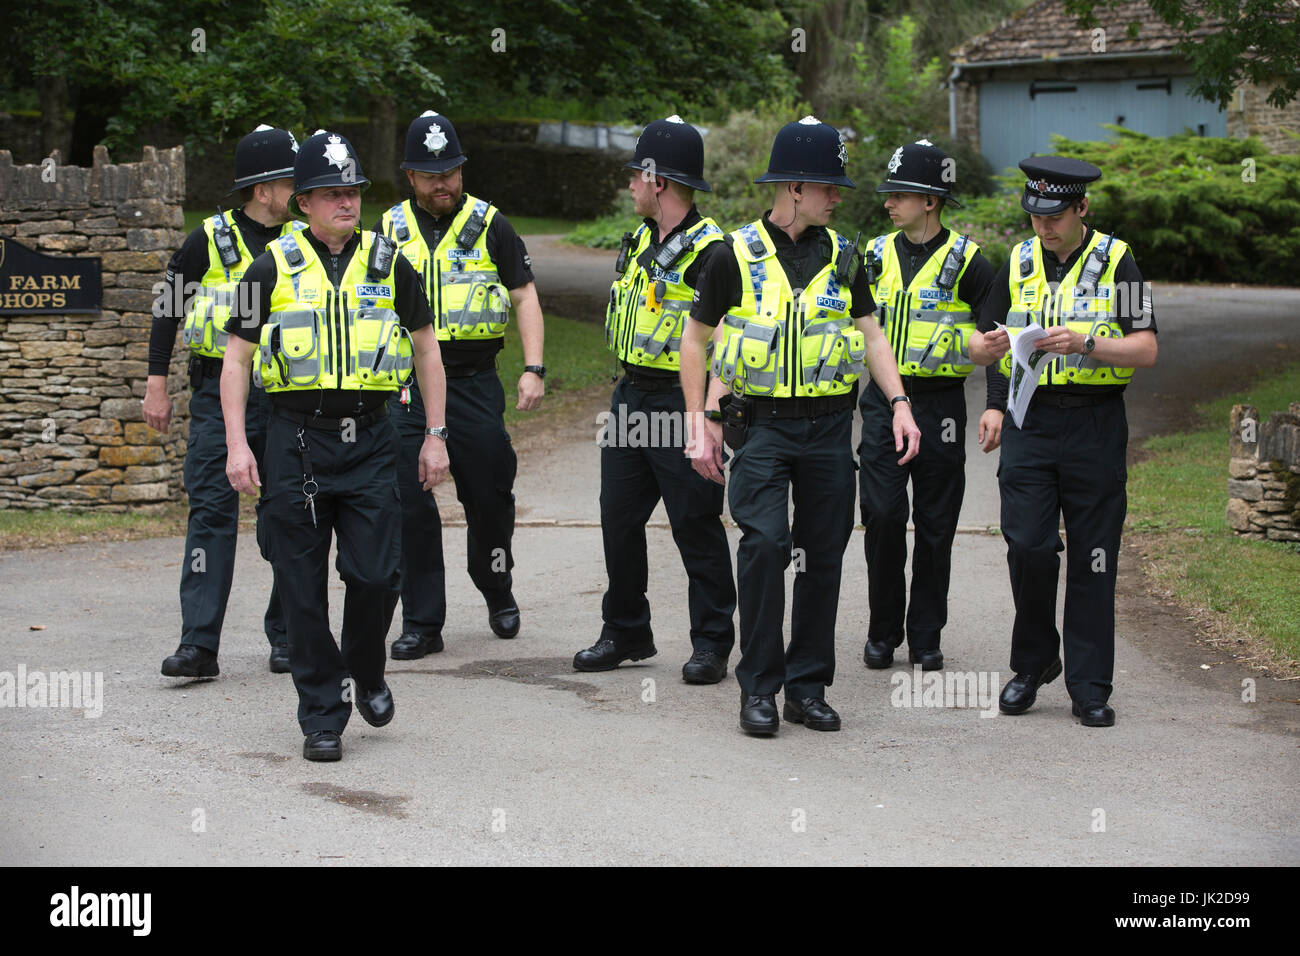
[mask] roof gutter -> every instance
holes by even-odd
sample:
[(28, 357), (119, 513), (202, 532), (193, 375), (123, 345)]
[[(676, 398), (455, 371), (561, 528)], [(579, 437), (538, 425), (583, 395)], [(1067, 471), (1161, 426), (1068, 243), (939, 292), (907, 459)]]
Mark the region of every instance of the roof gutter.
[(954, 62), (952, 70), (948, 78), (949, 96), (949, 137), (955, 144), (957, 137), (957, 124), (956, 83), (961, 73), (961, 65)]
[(1120, 53), (1107, 55), (1085, 54), (1074, 55), (966, 62), (959, 63), (954, 61), (954, 73), (951, 81), (963, 67), (968, 70), (976, 69), (1066, 62), (1110, 60), (1164, 58), (1181, 55), (1181, 51), (1171, 49), (1167, 51)]

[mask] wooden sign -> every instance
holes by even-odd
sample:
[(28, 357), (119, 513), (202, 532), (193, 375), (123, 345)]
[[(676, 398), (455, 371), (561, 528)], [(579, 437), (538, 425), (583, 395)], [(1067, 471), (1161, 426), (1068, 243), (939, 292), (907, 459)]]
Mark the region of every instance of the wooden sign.
[(97, 257), (55, 257), (29, 248), (13, 239), (0, 239), (0, 314), (89, 313), (101, 311), (101, 259)]

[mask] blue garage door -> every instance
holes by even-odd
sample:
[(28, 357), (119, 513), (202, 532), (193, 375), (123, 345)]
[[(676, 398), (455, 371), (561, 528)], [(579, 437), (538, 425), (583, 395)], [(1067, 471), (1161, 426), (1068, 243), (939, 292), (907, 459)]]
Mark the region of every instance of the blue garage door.
[(1136, 80), (1074, 81), (998, 81), (981, 83), (979, 93), (981, 151), (999, 173), (1033, 153), (1050, 153), (1052, 132), (1079, 140), (1113, 138), (1110, 132), (1101, 128), (1101, 123), (1114, 123), (1149, 135), (1164, 136), (1176, 134), (1188, 129), (1205, 136), (1226, 136), (1226, 115), (1213, 104), (1190, 95), (1191, 77), (1177, 77)]

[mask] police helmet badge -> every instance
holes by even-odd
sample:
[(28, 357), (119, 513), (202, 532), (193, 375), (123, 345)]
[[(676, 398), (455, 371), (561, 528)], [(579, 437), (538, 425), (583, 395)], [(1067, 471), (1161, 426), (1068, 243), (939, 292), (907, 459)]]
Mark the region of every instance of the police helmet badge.
[(336, 134), (331, 134), (328, 139), (324, 152), (324, 158), (331, 164), (342, 170), (349, 161), (349, 155), (347, 147), (343, 144), (340, 137)]
[(901, 146), (896, 149), (888, 163), (888, 170), (891, 174), (897, 172), (901, 165), (903, 149)]
[(424, 144), (427, 150), (437, 155), (447, 146), (448, 141), (446, 136), (439, 125), (435, 123), (431, 123), (424, 140)]
[(837, 155), (842, 167), (847, 165), (847, 151), (843, 135), (841, 132), (839, 135), (839, 147)]

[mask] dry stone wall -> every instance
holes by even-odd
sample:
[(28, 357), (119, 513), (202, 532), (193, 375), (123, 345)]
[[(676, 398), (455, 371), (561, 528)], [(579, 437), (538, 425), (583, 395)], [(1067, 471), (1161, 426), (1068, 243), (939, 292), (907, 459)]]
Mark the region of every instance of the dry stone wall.
[(187, 421), (183, 351), (177, 350), (169, 380), (175, 412), (172, 428), (165, 437), (143, 424), (141, 406), (147, 374), (147, 354), (154, 285), (160, 280), (171, 252), (183, 241), (184, 154), (181, 148), (161, 150), (145, 146), (141, 162), (114, 165), (101, 145), (90, 168), (52, 164), (15, 166), (10, 153), (0, 149), (0, 236), (52, 255), (96, 255), (102, 258), (102, 312), (89, 314), (0, 315), (0, 508), (62, 508), (158, 511), (167, 500), (183, 500), (180, 485)]
[(1284, 541), (1300, 541), (1300, 402), (1290, 404), (1289, 412), (1273, 412), (1267, 422), (1261, 422), (1258, 410), (1251, 405), (1235, 405), (1231, 413), (1227, 524), (1243, 537)]

